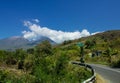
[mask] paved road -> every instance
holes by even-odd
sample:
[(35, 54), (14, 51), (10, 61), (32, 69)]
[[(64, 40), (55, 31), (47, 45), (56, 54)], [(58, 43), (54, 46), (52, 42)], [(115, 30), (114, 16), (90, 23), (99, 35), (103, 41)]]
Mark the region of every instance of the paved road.
[(100, 74), (102, 77), (108, 81), (108, 83), (120, 83), (120, 70), (118, 69), (114, 69), (106, 66), (94, 64), (89, 64), (95, 69), (96, 73)]

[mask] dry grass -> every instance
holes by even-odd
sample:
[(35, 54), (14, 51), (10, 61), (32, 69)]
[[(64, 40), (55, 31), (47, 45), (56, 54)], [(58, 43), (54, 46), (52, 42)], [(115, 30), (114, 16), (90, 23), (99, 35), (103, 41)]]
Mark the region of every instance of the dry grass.
[(16, 65), (12, 66), (8, 65), (10, 66), (8, 66), (4, 64), (0, 65), (0, 70), (6, 71), (18, 77), (25, 74), (26, 73), (22, 70), (20, 70), (16, 69)]
[(97, 73), (96, 78), (96, 83), (110, 83), (108, 81), (103, 78), (99, 75)]

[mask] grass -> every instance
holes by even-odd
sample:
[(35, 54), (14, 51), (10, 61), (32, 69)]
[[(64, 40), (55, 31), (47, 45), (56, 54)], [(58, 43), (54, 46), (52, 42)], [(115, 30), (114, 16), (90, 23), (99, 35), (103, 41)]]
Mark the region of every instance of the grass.
[(96, 83), (110, 83), (98, 74), (96, 76)]

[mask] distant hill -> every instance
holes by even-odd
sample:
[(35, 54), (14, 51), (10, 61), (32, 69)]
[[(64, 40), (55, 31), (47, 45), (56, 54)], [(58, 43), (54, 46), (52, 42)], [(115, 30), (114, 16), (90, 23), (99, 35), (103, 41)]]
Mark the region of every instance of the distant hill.
[(97, 33), (97, 34), (86, 37), (78, 38), (80, 39), (66, 41), (61, 44), (61, 46), (65, 47), (68, 46), (75, 44), (79, 42), (81, 42), (85, 43), (86, 41), (90, 41), (95, 40), (96, 44), (95, 48), (99, 50), (104, 50), (109, 47), (113, 48), (114, 49), (120, 50), (120, 30), (108, 30), (110, 31), (100, 32), (102, 33)]
[(34, 41), (30, 41), (24, 38), (19, 36), (20, 37), (13, 37), (2, 39), (0, 41), (0, 49), (5, 50), (12, 50), (16, 49), (21, 48), (25, 49), (30, 48), (36, 45), (45, 40), (49, 41), (51, 44), (55, 44), (55, 42), (50, 39), (46, 37), (43, 37), (43, 36), (39, 38), (39, 39)]
[(81, 39), (81, 41), (93, 40), (94, 39), (96, 41), (97, 45), (96, 47), (100, 49), (101, 47), (101, 49), (105, 49), (106, 47), (110, 47), (116, 49), (120, 49), (120, 30), (112, 30), (108, 31), (96, 34), (97, 35), (94, 35), (84, 38)]

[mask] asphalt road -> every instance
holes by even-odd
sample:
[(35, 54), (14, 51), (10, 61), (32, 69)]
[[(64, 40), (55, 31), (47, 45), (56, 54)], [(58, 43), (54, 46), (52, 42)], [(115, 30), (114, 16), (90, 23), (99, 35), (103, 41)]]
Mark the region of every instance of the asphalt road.
[(96, 73), (100, 74), (105, 80), (107, 80), (108, 83), (120, 83), (120, 69), (114, 69), (106, 66), (94, 64), (89, 64), (95, 69)]

